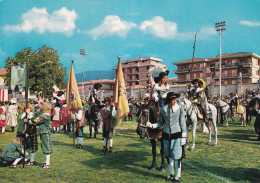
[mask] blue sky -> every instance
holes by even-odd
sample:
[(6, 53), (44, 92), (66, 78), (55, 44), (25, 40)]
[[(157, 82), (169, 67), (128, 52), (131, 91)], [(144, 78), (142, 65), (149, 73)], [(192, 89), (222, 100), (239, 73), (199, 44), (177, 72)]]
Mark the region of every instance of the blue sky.
[[(25, 48), (30, 47), (34, 50), (46, 45), (60, 51), (58, 53), (62, 64), (69, 70), (71, 60), (74, 60), (75, 73), (79, 73), (83, 70), (108, 70), (113, 68), (117, 63), (117, 56), (121, 56), (122, 61), (140, 57), (155, 57), (163, 60), (170, 72), (170, 77), (176, 76), (173, 72), (176, 68), (172, 63), (192, 58), (194, 35), (197, 31), (197, 38), (195, 54), (195, 58), (206, 58), (219, 55), (219, 35), (215, 30), (214, 26), (216, 22), (226, 21), (226, 26), (227, 30), (222, 33), (222, 53), (245, 52), (252, 52), (260, 55), (260, 0), (54, 0), (0, 0), (0, 68), (4, 67), (5, 61), (9, 56), (14, 57), (16, 53)], [(84, 48), (88, 54), (84, 56), (80, 55), (80, 49)]]

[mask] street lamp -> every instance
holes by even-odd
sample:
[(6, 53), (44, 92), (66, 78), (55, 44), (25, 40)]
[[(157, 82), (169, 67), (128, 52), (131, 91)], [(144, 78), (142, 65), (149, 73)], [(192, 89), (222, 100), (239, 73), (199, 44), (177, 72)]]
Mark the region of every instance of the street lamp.
[(220, 72), (219, 77), (219, 82), (220, 96), (221, 98), (221, 85), (222, 83), (221, 84), (222, 77), (221, 79), (222, 71), (221, 67), (222, 63), (222, 58), (221, 43), (221, 32), (227, 29), (224, 27), (226, 26), (226, 22), (224, 21), (222, 22), (215, 23), (215, 27), (217, 32), (220, 32), (220, 57), (219, 70), (219, 74)]
[[(82, 95), (84, 98), (85, 100), (85, 96), (84, 91), (85, 93), (84, 86), (84, 58), (83, 56), (82, 63)], [(84, 55), (82, 56), (86, 55), (85, 50), (86, 49), (80, 49), (80, 55)]]

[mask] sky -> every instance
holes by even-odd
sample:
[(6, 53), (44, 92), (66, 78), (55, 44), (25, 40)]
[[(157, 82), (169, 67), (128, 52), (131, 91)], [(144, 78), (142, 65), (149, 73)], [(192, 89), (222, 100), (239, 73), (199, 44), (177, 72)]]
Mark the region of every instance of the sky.
[[(251, 52), (260, 55), (260, 0), (54, 0), (0, 0), (0, 68), (4, 68), (6, 58), (15, 56), (15, 54), (23, 49), (30, 47), (35, 50), (45, 45), (58, 51), (59, 60), (68, 71), (72, 60), (74, 60), (75, 73), (79, 73), (83, 70), (109, 70), (114, 68), (118, 61), (117, 57), (121, 55), (121, 61), (142, 57), (153, 57), (161, 59), (170, 72), (169, 77), (176, 77), (173, 71), (177, 69), (172, 63), (192, 58), (195, 33), (197, 31), (197, 37), (195, 51), (195, 58), (206, 58), (219, 55), (219, 33), (215, 28), (215, 23), (225, 21), (227, 30), (222, 32), (222, 53)], [(85, 49), (86, 55), (80, 55), (80, 49)]]

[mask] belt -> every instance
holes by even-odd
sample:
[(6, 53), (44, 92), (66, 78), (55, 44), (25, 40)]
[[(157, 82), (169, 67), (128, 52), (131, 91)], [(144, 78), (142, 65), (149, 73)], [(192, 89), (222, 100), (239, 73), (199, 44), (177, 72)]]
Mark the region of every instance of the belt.
[(181, 138), (182, 137), (182, 133), (181, 132), (173, 133), (175, 134), (170, 134), (163, 132), (162, 135), (163, 139), (169, 140), (174, 139)]

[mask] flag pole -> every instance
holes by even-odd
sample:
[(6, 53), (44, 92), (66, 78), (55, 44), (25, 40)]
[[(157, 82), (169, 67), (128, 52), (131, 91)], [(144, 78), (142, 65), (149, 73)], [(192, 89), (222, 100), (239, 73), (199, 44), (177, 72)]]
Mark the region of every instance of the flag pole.
[[(27, 55), (28, 58), (26, 62), (26, 82), (25, 93), (26, 107), (27, 110), (28, 106), (28, 99), (29, 91), (28, 93), (29, 87), (29, 69), (28, 64), (29, 66), (29, 60), (31, 56), (32, 55)], [(26, 138), (26, 132), (24, 135), (24, 154), (23, 169), (25, 166), (25, 159), (26, 157), (25, 152), (26, 140), (27, 136)], [(24, 130), (28, 129), (27, 128), (27, 123), (25, 123), (24, 126)], [(26, 120), (27, 118), (27, 111), (26, 113)]]
[[(73, 119), (73, 124), (72, 122), (73, 126), (73, 149), (75, 149), (75, 119)], [(69, 96), (71, 96), (71, 84), (70, 82), (69, 85)], [(70, 79), (69, 79), (71, 83), (71, 81), (72, 77), (72, 73), (70, 73)], [(73, 60), (71, 60), (71, 68), (73, 65)]]

